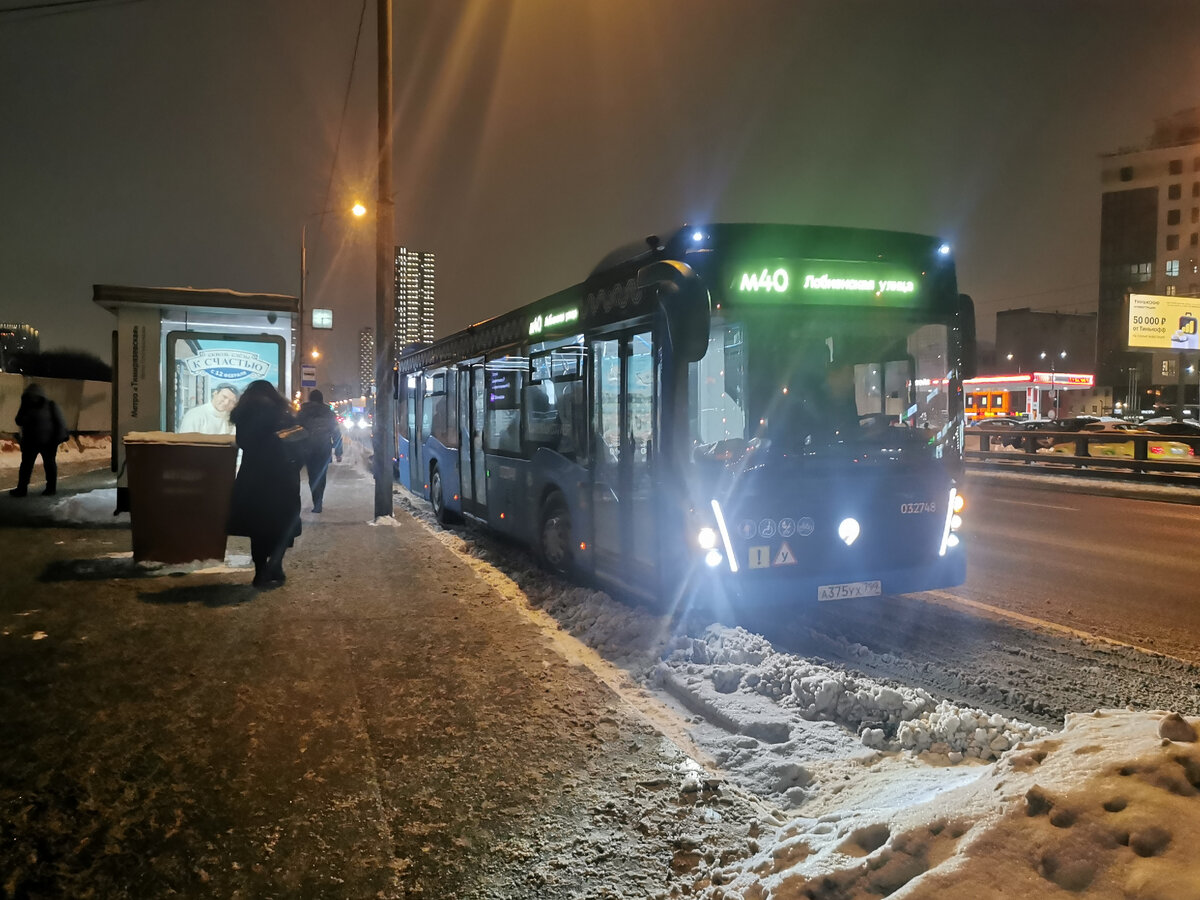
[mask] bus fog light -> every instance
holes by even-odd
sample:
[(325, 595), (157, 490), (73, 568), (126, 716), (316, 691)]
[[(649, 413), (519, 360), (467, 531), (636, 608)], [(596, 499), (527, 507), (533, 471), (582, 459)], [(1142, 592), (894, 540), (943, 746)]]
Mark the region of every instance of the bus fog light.
[(948, 548), (952, 548), (958, 546), (959, 542), (959, 537), (955, 534), (951, 534), (947, 536), (946, 545)]
[(849, 517), (841, 521), (838, 527), (838, 535), (848, 547), (853, 544), (860, 534), (860, 526), (856, 519)]
[(720, 565), (723, 560), (723, 556), (717, 549), (710, 549), (705, 556), (705, 562), (710, 568), (714, 568)]
[(702, 527), (697, 534), (697, 542), (700, 548), (706, 550), (711, 550), (715, 548), (718, 540), (718, 536), (714, 528), (708, 527)]
[(956, 514), (951, 517), (951, 529), (954, 530), (961, 528), (963, 523), (962, 518)]

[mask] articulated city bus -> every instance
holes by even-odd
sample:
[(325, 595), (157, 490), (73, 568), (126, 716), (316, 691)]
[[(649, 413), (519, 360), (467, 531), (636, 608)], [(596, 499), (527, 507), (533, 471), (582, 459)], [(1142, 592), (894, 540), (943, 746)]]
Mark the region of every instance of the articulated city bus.
[(531, 546), (548, 568), (621, 592), (671, 603), (694, 589), (720, 588), (742, 598), (781, 588), (798, 599), (828, 600), (914, 591), (958, 584), (965, 578), (964, 546), (960, 545), (963, 407), (961, 382), (974, 365), (974, 314), (970, 298), (958, 293), (950, 248), (927, 236), (829, 227), (714, 223), (653, 237), (612, 253), (580, 284), (400, 356), (398, 365), (397, 452), (401, 483), (429, 500), (439, 521), (462, 516)]

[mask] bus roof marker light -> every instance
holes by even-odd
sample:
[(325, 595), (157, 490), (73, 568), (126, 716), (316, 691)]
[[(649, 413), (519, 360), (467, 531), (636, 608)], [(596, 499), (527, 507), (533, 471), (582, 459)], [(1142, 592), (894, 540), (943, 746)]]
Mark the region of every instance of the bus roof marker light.
[(838, 528), (838, 536), (847, 546), (851, 546), (859, 536), (861, 531), (860, 524), (852, 517), (847, 517), (840, 522)]
[(938, 248), (938, 253), (943, 256), (949, 255), (951, 250), (950, 245), (946, 243), (942, 243)]

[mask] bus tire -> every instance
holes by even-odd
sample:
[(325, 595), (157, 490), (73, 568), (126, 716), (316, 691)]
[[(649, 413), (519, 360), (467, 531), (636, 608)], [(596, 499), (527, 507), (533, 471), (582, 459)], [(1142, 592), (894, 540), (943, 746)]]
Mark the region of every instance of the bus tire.
[(570, 517), (566, 502), (561, 493), (555, 491), (546, 498), (542, 508), (537, 548), (539, 559), (548, 570), (559, 575), (568, 576), (573, 573), (573, 558), (571, 552), (572, 531)]
[(442, 477), (436, 464), (431, 467), (430, 484), (430, 497), (433, 513), (438, 523), (444, 526), (450, 522), (450, 515), (447, 510), (445, 504)]

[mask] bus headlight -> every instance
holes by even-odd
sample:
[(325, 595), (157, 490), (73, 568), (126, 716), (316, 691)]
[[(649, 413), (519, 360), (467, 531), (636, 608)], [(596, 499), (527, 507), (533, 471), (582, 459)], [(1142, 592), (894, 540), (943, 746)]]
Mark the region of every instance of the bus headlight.
[(717, 567), (722, 563), (724, 558), (720, 551), (713, 549), (709, 549), (705, 556), (705, 562), (708, 567), (713, 568)]
[(942, 534), (941, 544), (939, 550), (939, 556), (944, 556), (947, 550), (958, 546), (960, 542), (958, 535), (954, 533), (962, 527), (963, 520), (959, 513), (965, 508), (965, 499), (955, 488), (951, 488), (949, 492), (947, 512)]
[[(697, 543), (701, 549), (711, 551), (717, 546), (718, 536), (716, 530), (706, 526), (699, 529), (697, 533)], [(710, 562), (709, 565), (716, 565)]]

